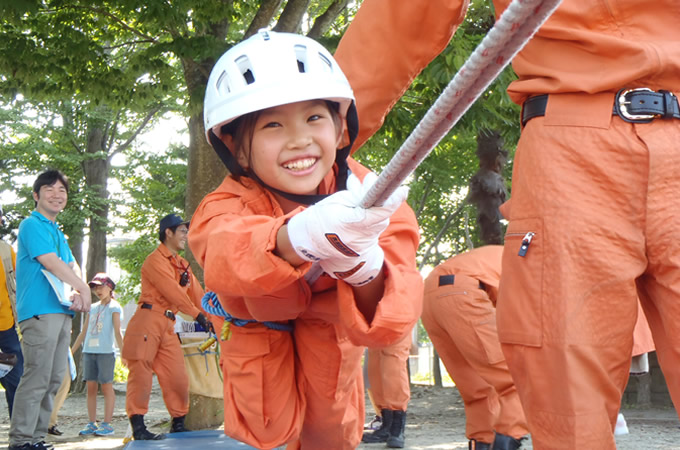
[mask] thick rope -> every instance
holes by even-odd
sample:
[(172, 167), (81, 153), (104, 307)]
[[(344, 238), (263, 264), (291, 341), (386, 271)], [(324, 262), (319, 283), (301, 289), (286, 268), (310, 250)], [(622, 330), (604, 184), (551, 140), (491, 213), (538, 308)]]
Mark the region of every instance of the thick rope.
[(387, 165), (374, 184), (361, 201), (361, 206), (366, 208), (375, 205), (381, 205), (398, 188), (457, 122), (461, 117), (514, 57), (521, 50), (558, 6), (562, 0), (513, 0), (495, 24), (413, 131)]
[(250, 319), (239, 319), (232, 316), (224, 310), (219, 301), (217, 295), (213, 292), (207, 292), (202, 299), (202, 305), (204, 310), (209, 314), (217, 316), (224, 317), (226, 321), (238, 327), (242, 327), (250, 323), (260, 323), (268, 328), (279, 331), (285, 331), (289, 332), (293, 331), (293, 327), (289, 325), (268, 321), (260, 322)]

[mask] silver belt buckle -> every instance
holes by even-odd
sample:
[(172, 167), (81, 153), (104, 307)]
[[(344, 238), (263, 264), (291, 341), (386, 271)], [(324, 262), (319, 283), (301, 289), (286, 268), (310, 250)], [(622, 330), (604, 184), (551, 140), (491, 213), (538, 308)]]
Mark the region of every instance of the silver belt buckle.
[(634, 88), (632, 89), (621, 89), (617, 94), (616, 102), (617, 107), (616, 109), (618, 114), (625, 120), (632, 123), (642, 123), (651, 122), (656, 116), (652, 114), (631, 114), (626, 107), (632, 102), (626, 100), (626, 95), (632, 92), (645, 91), (656, 92), (649, 88)]

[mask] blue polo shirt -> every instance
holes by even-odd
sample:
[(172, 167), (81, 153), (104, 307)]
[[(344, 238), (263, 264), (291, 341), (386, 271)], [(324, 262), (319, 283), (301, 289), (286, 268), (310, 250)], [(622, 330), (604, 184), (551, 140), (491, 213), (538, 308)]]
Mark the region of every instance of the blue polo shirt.
[(44, 267), (36, 258), (41, 255), (54, 253), (67, 264), (75, 260), (74, 259), (65, 236), (56, 223), (51, 221), (40, 213), (34, 210), (31, 215), (22, 221), (19, 225), (16, 267), (17, 299), (17, 308), (18, 322), (22, 321), (37, 315), (60, 313), (74, 315), (72, 311), (61, 304), (45, 276), (41, 271)]

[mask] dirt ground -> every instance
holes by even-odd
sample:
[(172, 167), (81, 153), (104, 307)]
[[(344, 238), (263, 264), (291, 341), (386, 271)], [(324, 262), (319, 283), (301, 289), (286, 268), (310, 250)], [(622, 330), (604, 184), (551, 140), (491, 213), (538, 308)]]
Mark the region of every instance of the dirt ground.
[[(409, 406), (406, 436), (406, 448), (415, 450), (428, 449), (467, 449), (467, 441), (464, 435), (465, 416), (461, 399), (455, 387), (436, 388), (416, 385), (412, 391), (412, 399)], [(125, 385), (115, 385), (117, 396), (113, 424), (116, 434), (112, 437), (82, 437), (77, 435), (86, 423), (86, 401), (85, 394), (70, 395), (60, 412), (58, 427), (64, 434), (58, 437), (48, 435), (48, 441), (53, 442), (57, 450), (98, 449), (124, 449), (123, 439), (128, 423), (124, 408), (125, 394)], [(631, 434), (617, 437), (617, 445), (620, 450), (680, 449), (680, 423), (673, 409), (627, 409), (623, 411)], [(153, 390), (149, 413), (146, 417), (147, 424), (152, 431), (157, 432), (167, 431), (169, 424), (169, 417), (163, 403), (158, 386)], [(4, 398), (0, 403), (0, 446), (7, 445), (7, 437), (9, 422)], [(385, 448), (383, 444), (362, 444), (359, 448), (363, 450)], [(98, 404), (100, 417), (103, 410), (103, 399), (100, 396)], [(531, 449), (531, 441), (526, 441), (522, 448)], [(367, 422), (373, 416), (370, 410), (367, 415)]]

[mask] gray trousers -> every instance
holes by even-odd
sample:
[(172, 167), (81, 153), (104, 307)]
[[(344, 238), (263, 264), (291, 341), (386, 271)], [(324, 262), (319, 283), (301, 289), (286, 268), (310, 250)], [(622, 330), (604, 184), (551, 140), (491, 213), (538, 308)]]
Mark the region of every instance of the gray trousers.
[(24, 371), (15, 395), (14, 405), (9, 434), (9, 445), (18, 446), (27, 443), (33, 444), (44, 440), (46, 435), (55, 396), (67, 370), (72, 321), (71, 315), (63, 314), (45, 314), (19, 322), (22, 335), (22, 350), (24, 357)]

